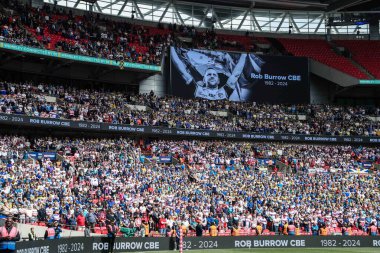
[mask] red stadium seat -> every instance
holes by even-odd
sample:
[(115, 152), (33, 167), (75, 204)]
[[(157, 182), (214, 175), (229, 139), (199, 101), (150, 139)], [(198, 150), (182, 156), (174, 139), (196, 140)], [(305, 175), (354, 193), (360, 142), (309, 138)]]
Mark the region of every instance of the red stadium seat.
[(94, 231), (96, 234), (101, 234), (102, 232), (101, 233), (101, 228), (100, 227), (96, 227), (95, 226)]
[(250, 232), (251, 237), (252, 236), (256, 236), (257, 234), (256, 229), (252, 229)]
[(351, 52), (353, 60), (354, 60), (362, 66), (376, 78), (380, 80), (380, 41), (355, 40), (338, 40), (333, 42), (337, 43), (336, 44), (345, 48)]
[(340, 71), (350, 75), (359, 79), (368, 79), (370, 78), (357, 67), (348, 59), (335, 53), (331, 48), (329, 44), (325, 40), (309, 39), (288, 39), (282, 38), (277, 40), (279, 40), (287, 51), (291, 53), (295, 56), (301, 56), (308, 57), (312, 59), (327, 65)]
[(107, 234), (108, 232), (106, 227), (101, 227), (100, 230), (101, 230), (101, 234)]

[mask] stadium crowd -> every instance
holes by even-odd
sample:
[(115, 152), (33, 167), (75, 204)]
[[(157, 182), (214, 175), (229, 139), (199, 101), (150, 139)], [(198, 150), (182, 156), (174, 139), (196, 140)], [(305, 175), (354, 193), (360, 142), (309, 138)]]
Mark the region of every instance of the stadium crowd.
[[(145, 26), (141, 26), (130, 23), (112, 21), (100, 15), (87, 14), (83, 15), (75, 15), (70, 11), (45, 5), (40, 8), (32, 8), (14, 1), (3, 0), (8, 12), (0, 12), (0, 41), (73, 53), (83, 55), (116, 60), (149, 64), (160, 65), (162, 53), (168, 46), (173, 44), (184, 47), (192, 47), (210, 49), (218, 49), (240, 51), (248, 51), (252, 46), (251, 39), (243, 36), (219, 35), (212, 30), (198, 31), (193, 27), (171, 24), (165, 29), (162, 24), (158, 24), (158, 28)], [(190, 38), (191, 42), (181, 41), (183, 37)]]
[(17, 18), (10, 17), (0, 12), (0, 42), (3, 42), (2, 41), (11, 43), (15, 44), (19, 44), (36, 47), (39, 47), (38, 39), (34, 37), (29, 34), (28, 34), (26, 30), (22, 28), (21, 24), (17, 21)]
[[(230, 142), (221, 141), (138, 140), (126, 138), (110, 139), (94, 139), (11, 136), (2, 135), (0, 139), (0, 214), (13, 217), (22, 223), (47, 224), (74, 229), (96, 232), (110, 224), (116, 224), (124, 232), (132, 236), (171, 235), (174, 227), (182, 226), (186, 235), (236, 235), (269, 233), (326, 235), (327, 230), (347, 234), (380, 232), (380, 209), (379, 172), (374, 169), (380, 165), (380, 147), (307, 145), (299, 144)], [(252, 102), (213, 101), (172, 97), (158, 97), (153, 93), (136, 95), (123, 92), (30, 82), (16, 83), (0, 80), (0, 113), (28, 115), (38, 117), (134, 125), (224, 131), (246, 131), (260, 133), (278, 133), (347, 136), (380, 136), (380, 124), (369, 117), (380, 117), (380, 108), (359, 106), (259, 104)], [(0, 41), (123, 61), (160, 65), (164, 49), (176, 41), (175, 33), (192, 37), (193, 46), (214, 49), (224, 47), (243, 51), (248, 49), (246, 44), (221, 37), (212, 31), (198, 32), (193, 28), (172, 26), (167, 30), (107, 20), (98, 15), (89, 14), (78, 16), (60, 9), (52, 9), (48, 5), (36, 9), (5, 0), (8, 10), (0, 13)], [(42, 158), (38, 160), (30, 159), (29, 151), (53, 152), (59, 159)], [(146, 106), (146, 111), (141, 110), (133, 105)], [(56, 236), (46, 230), (46, 238)]]
[(20, 4), (16, 1), (10, 1), (8, 7), (10, 12), (1, 14), (0, 24), (1, 32), (0, 40), (13, 43), (41, 47), (83, 55), (128, 62), (136, 62), (156, 65), (160, 65), (162, 53), (165, 48), (172, 43), (172, 38), (170, 33), (163, 29), (159, 30), (155, 28), (135, 25), (124, 22), (116, 22), (111, 20), (107, 20), (99, 15), (88, 14), (81, 16), (76, 16), (70, 11), (67, 12), (60, 8), (52, 8), (48, 5), (45, 5), (41, 8), (33, 8)]
[[(246, 131), (264, 133), (313, 134), (317, 135), (354, 136), (380, 136), (380, 127), (378, 122), (372, 120), (369, 116), (379, 117), (380, 109), (375, 107), (320, 105), (276, 105), (235, 102), (225, 100), (219, 101), (211, 101), (199, 99), (186, 99), (175, 97), (158, 97), (153, 94), (133, 95), (124, 92), (82, 89), (73, 87), (65, 87), (61, 85), (43, 84), (35, 84), (31, 82), (16, 83), (0, 81), (0, 112), (11, 114), (23, 114), (40, 117), (79, 120), (120, 124), (159, 126), (174, 128), (201, 129), (232, 131)], [(147, 106), (147, 111), (139, 111), (133, 105)], [(225, 117), (219, 113), (225, 113)]]
[[(264, 232), (287, 233), (286, 227), (293, 226), (301, 233), (316, 233), (325, 226), (335, 231), (349, 228), (348, 233), (359, 231), (368, 232), (370, 225), (380, 227), (380, 196), (378, 184), (380, 177), (379, 173), (354, 174), (349, 170), (365, 160), (380, 164), (380, 151), (378, 147), (314, 146), (271, 143), (257, 143), (210, 141), (165, 141), (120, 139), (32, 138), (17, 136), (1, 136), (0, 141), (0, 215), (14, 215), (22, 223), (55, 222), (74, 229), (88, 227), (94, 232), (112, 221), (118, 226), (133, 231), (132, 235), (148, 236), (153, 234), (170, 235), (172, 226), (181, 225), (187, 235), (217, 231), (220, 235), (226, 231), (241, 235), (253, 230), (257, 235)], [(57, 152), (62, 158), (56, 161), (47, 159), (36, 161), (26, 155), (29, 150)], [(277, 172), (279, 161), (293, 168), (292, 173), (288, 174)], [(159, 156), (171, 156), (174, 162), (164, 164), (159, 162)], [(265, 165), (258, 163), (262, 157), (276, 162)], [(312, 168), (320, 168), (324, 173), (310, 173)], [(274, 174), (261, 168), (272, 168)], [(141, 157), (153, 157), (147, 162)], [(338, 168), (333, 174), (331, 168)]]

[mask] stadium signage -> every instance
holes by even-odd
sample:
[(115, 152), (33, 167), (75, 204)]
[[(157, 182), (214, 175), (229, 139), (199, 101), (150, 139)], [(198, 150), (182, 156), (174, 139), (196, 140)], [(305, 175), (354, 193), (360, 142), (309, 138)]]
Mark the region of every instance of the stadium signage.
[(34, 159), (49, 158), (51, 160), (56, 160), (57, 156), (58, 155), (54, 152), (28, 152), (29, 157), (33, 158)]
[[(65, 59), (89, 63), (99, 64), (118, 67), (121, 67), (120, 61), (110, 60), (102, 58), (98, 58), (94, 57), (84, 56), (73, 54), (54, 51), (26, 46), (13, 44), (4, 42), (0, 42), (0, 48), (4, 49), (32, 54), (49, 57)], [(133, 63), (129, 62), (124, 62), (123, 65), (124, 68), (153, 71), (160, 72), (161, 70), (161, 66), (150, 65), (146, 64)]]
[(159, 162), (162, 163), (172, 163), (172, 157), (170, 156), (160, 156), (159, 158)]
[(170, 63), (171, 67), (170, 76), (172, 91), (172, 95), (185, 98), (200, 98), (210, 100), (218, 100), (227, 99), (231, 101), (253, 101), (261, 103), (285, 103), (298, 104), (309, 103), (310, 99), (310, 89), (309, 80), (308, 59), (304, 57), (295, 57), (259, 55), (252, 53), (243, 53), (182, 48), (176, 47), (170, 47)]
[(359, 84), (364, 85), (380, 85), (380, 80), (359, 80)]
[(198, 130), (180, 129), (149, 126), (140, 126), (122, 125), (103, 123), (65, 120), (45, 118), (27, 116), (15, 114), (0, 114), (0, 124), (7, 124), (16, 125), (59, 128), (87, 130), (90, 131), (107, 132), (130, 133), (150, 135), (172, 136), (185, 137), (214, 138), (221, 138), (228, 139), (261, 141), (265, 140), (274, 141), (300, 142), (313, 143), (347, 143), (370, 144), (380, 144), (380, 137), (354, 136), (330, 136), (286, 134), (264, 134), (258, 133), (236, 132), (217, 131), (207, 130)]
[[(183, 240), (183, 250), (190, 250), (224, 249), (245, 248), (304, 248), (345, 247), (349, 248), (370, 247), (380, 247), (380, 241), (379, 237), (360, 236), (349, 237), (351, 236), (256, 236), (254, 237), (242, 236), (236, 237), (185, 237)], [(72, 252), (83, 253), (98, 253), (109, 252), (110, 246), (108, 239), (104, 237), (84, 238), (78, 238), (36, 241), (28, 241), (16, 243), (16, 253), (28, 253), (32, 252), (47, 253), (68, 253)], [(136, 238), (117, 238), (113, 246), (114, 252), (123, 252), (160, 251), (174, 250), (174, 238), (167, 237), (165, 238), (156, 238), (152, 237), (146, 238)]]

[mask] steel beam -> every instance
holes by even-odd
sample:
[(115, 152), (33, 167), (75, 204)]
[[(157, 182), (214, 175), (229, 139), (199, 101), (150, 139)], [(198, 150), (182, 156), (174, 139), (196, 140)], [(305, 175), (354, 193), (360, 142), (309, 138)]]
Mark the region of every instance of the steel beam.
[(171, 5), (171, 3), (167, 3), (167, 5), (159, 20), (159, 24), (165, 16), (168, 10)]
[(118, 15), (119, 17), (124, 10), (128, 2), (128, 0), (125, 0), (124, 4), (123, 4), (118, 13)]

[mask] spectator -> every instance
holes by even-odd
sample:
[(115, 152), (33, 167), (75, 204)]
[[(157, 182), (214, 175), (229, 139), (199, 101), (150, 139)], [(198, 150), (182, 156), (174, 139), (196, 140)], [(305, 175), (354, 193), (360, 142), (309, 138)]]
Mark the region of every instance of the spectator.
[[(322, 135), (351, 136), (359, 135), (366, 136), (380, 136), (380, 123), (371, 120), (370, 116), (378, 116), (380, 112), (379, 108), (332, 106), (328, 105), (305, 105), (301, 106), (273, 105), (250, 103), (241, 103), (226, 101), (210, 101), (199, 99), (186, 99), (170, 97), (157, 98), (154, 94), (136, 95), (126, 94), (119, 92), (103, 92), (96, 90), (85, 90), (72, 88), (66, 89), (62, 86), (25, 83), (19, 84), (0, 82), (0, 89), (4, 93), (0, 97), (0, 112), (18, 114), (24, 114), (39, 117), (91, 121), (118, 124), (161, 126), (175, 128), (200, 129), (223, 131), (245, 131), (263, 133), (272, 133)], [(134, 104), (147, 106), (153, 110), (144, 112), (135, 109)], [(46, 96), (57, 96), (56, 102), (46, 102)], [(225, 117), (212, 114), (211, 111), (223, 112), (230, 116)], [(305, 119), (297, 119), (302, 115)]]
[(201, 237), (203, 234), (203, 228), (200, 222), (198, 222), (196, 228), (196, 235), (197, 237)]
[(296, 226), (292, 223), (294, 222), (290, 222), (287, 228), (287, 231), (289, 236), (293, 236), (296, 235)]
[(214, 222), (213, 222), (210, 227), (209, 230), (210, 236), (217, 236), (218, 234), (217, 228)]
[(94, 228), (97, 221), (95, 214), (93, 211), (93, 209), (90, 209), (90, 211), (87, 215), (86, 218), (86, 222), (87, 222), (89, 226), (92, 231), (93, 232), (94, 232)]
[(322, 236), (327, 236), (327, 231), (326, 224), (323, 224), (321, 228), (319, 230), (319, 235)]
[(84, 216), (82, 212), (80, 212), (76, 219), (77, 226), (78, 228), (77, 230), (83, 231), (85, 229), (85, 225), (86, 221)]
[(86, 223), (85, 229), (84, 232), (84, 236), (86, 237), (90, 237), (91, 235), (91, 231), (90, 226)]
[(17, 228), (13, 225), (13, 221), (12, 218), (8, 217), (5, 222), (5, 225), (2, 227), (0, 227), (0, 249), (4, 252), (14, 252), (16, 249), (15, 244), (16, 246), (16, 242), (20, 240), (20, 234)]
[[(172, 227), (175, 222), (181, 223), (188, 234), (209, 230), (213, 223), (221, 231), (235, 227), (247, 232), (255, 229), (264, 230), (263, 223), (270, 232), (275, 232), (275, 224), (286, 235), (289, 221), (301, 228), (310, 227), (317, 232), (325, 223), (328, 228), (341, 228), (346, 222), (355, 230), (360, 225), (368, 232), (369, 225), (379, 217), (379, 196), (375, 190), (380, 174), (375, 171), (371, 174), (357, 174), (357, 166), (365, 160), (379, 165), (379, 147), (328, 145), (316, 145), (186, 140), (134, 140), (126, 138), (106, 139), (55, 138), (51, 137), (28, 138), (21, 136), (0, 136), (0, 213), (16, 215), (25, 210), (39, 210), (39, 222), (58, 221), (66, 227), (82, 213), (91, 227), (102, 226), (109, 219), (131, 231), (141, 230), (142, 220), (151, 233), (158, 230), (165, 237), (167, 227)], [(37, 162), (24, 155), (31, 150), (44, 153), (47, 149), (61, 155), (62, 162), (43, 158)], [(161, 155), (174, 157), (178, 164), (162, 164), (153, 158)], [(271, 173), (265, 159), (270, 159), (277, 164), (281, 162), (284, 168), (275, 173)], [(141, 158), (142, 154), (152, 157), (151, 163), (146, 163)], [(294, 167), (296, 173), (289, 171), (286, 167)], [(23, 197), (8, 201), (18, 194)], [(332, 203), (323, 208), (320, 203)], [(363, 205), (367, 206), (365, 212), (361, 212)], [(196, 163), (193, 157), (200, 157)]]
[(369, 230), (369, 235), (374, 236), (378, 235), (377, 234), (377, 226), (376, 228), (375, 223), (372, 223), (368, 230)]
[(55, 239), (55, 236), (56, 234), (54, 226), (50, 223), (49, 222), (48, 227), (45, 232), (44, 238), (46, 241), (46, 239), (50, 240)]
[(118, 232), (119, 231), (117, 226), (116, 226), (114, 221), (112, 219), (107, 227), (108, 235), (107, 233), (110, 242), (109, 245), (109, 253), (113, 253), (114, 249), (114, 245), (116, 236)]

